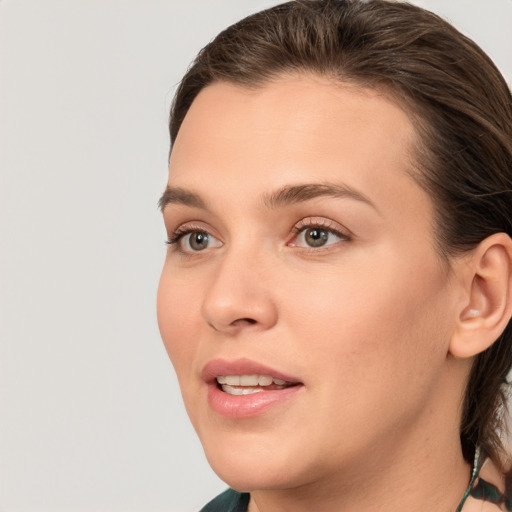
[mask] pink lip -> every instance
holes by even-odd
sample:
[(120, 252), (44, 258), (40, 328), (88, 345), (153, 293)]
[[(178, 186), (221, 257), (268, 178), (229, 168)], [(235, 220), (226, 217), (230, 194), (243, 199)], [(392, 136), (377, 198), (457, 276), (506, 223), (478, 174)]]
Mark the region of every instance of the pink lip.
[[(218, 359), (210, 361), (203, 369), (201, 375), (207, 386), (208, 403), (212, 410), (221, 416), (240, 419), (253, 417), (266, 413), (271, 409), (290, 400), (304, 387), (298, 379), (256, 362), (244, 358), (231, 361)], [(290, 382), (298, 384), (278, 390), (265, 390), (254, 394), (237, 396), (223, 392), (217, 384), (216, 377), (230, 375), (252, 375), (267, 375)]]

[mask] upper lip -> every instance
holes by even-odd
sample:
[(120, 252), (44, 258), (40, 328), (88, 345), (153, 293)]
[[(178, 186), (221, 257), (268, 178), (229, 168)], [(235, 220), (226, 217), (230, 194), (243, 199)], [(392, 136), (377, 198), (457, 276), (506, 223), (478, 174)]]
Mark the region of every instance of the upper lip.
[(299, 379), (293, 376), (287, 375), (277, 370), (257, 362), (244, 358), (229, 361), (222, 359), (215, 359), (208, 362), (204, 367), (201, 373), (202, 379), (206, 382), (213, 382), (219, 376), (248, 375), (263, 375), (270, 376), (276, 379), (280, 379), (292, 383), (301, 383)]

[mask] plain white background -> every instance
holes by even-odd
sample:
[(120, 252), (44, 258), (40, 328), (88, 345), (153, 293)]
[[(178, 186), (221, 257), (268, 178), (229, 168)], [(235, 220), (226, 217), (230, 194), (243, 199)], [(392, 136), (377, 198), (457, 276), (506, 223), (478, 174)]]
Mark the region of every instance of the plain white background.
[[(158, 334), (155, 313), (156, 287), (165, 252), (163, 227), (156, 204), (165, 184), (168, 148), (167, 119), (173, 89), (196, 52), (224, 27), (247, 14), (280, 2), (259, 0), (0, 0), (0, 512), (58, 512), (140, 511), (193, 512), (226, 486), (210, 471), (181, 404), (177, 382)], [(474, 39), (492, 56), (508, 80), (512, 80), (512, 2), (508, 0), (425, 0), (415, 2), (443, 14)]]

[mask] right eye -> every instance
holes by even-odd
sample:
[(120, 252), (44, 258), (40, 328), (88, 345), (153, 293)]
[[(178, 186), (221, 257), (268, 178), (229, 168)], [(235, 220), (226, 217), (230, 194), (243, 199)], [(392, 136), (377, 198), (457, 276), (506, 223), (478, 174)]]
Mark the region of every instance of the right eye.
[(210, 248), (223, 246), (221, 242), (212, 235), (205, 231), (201, 230), (196, 230), (188, 229), (183, 231), (177, 230), (167, 242), (170, 245), (175, 245), (180, 252), (189, 253), (199, 252)]

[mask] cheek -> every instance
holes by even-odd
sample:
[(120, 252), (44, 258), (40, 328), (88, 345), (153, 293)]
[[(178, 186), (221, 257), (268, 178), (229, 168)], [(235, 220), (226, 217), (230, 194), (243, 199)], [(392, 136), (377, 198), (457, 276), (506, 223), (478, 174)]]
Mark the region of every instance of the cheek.
[(309, 285), (306, 297), (299, 289), (301, 283), (295, 280), (296, 289), (289, 289), (286, 295), (295, 299), (287, 305), (289, 316), (296, 319), (297, 340), (303, 339), (311, 356), (332, 370), (337, 380), (347, 384), (370, 374), (390, 381), (409, 378), (418, 371), (422, 371), (426, 362), (441, 366), (444, 360), (449, 339), (449, 302), (444, 283), (446, 278), (439, 270), (437, 262), (430, 262), (418, 273), (418, 266), (399, 259), (396, 255), (389, 258), (379, 258), (379, 265), (365, 264), (347, 266), (351, 272), (344, 272), (337, 269), (308, 276)]
[(197, 315), (197, 308), (192, 307), (198, 296), (196, 291), (187, 283), (174, 279), (171, 271), (164, 267), (158, 288), (157, 301), (157, 318), (161, 336), (168, 354), (179, 378), (184, 371), (189, 368), (197, 348), (197, 341), (199, 337), (196, 332), (197, 326), (195, 319)]
[[(420, 281), (411, 282), (417, 273), (404, 267), (389, 265), (386, 271), (382, 268), (338, 275), (333, 274), (324, 281), (316, 280), (317, 285), (300, 304), (307, 304), (300, 313), (294, 308), (300, 303), (294, 300), (287, 312), (296, 320), (294, 340), (301, 348), (294, 347), (306, 365), (304, 370), (320, 416), (319, 423), (327, 425), (331, 431), (338, 432), (337, 439), (341, 452), (347, 448), (346, 441), (355, 450), (364, 439), (381, 439), (382, 432), (393, 432), (413, 423), (435, 394), (445, 364), (449, 326), (443, 307), (447, 309), (446, 293), (435, 271), (425, 272)], [(331, 446), (332, 452), (339, 455), (338, 448)]]

